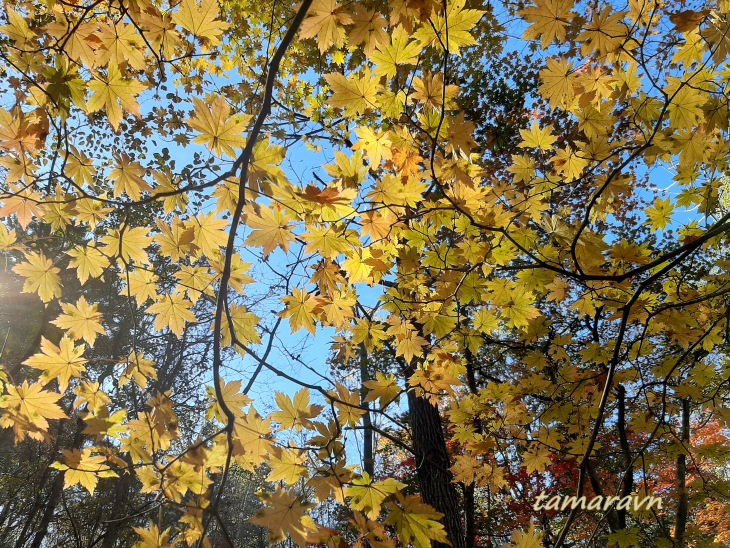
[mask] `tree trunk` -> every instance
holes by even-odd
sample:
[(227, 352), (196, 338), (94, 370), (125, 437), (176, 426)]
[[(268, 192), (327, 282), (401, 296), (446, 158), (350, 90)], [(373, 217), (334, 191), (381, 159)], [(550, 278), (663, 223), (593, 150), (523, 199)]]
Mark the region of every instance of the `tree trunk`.
[[(412, 435), (418, 477), (421, 489), (422, 500), (444, 515), (443, 523), (453, 548), (466, 548), (465, 538), (461, 515), (459, 497), (452, 479), (449, 457), (441, 422), (441, 418), (438, 408), (425, 399), (417, 397), (411, 389), (408, 393), (409, 412), (411, 421)], [(449, 545), (433, 542), (433, 548), (445, 548)]]
[(371, 479), (374, 475), (374, 462), (373, 432), (369, 404), (365, 399), (367, 395), (367, 390), (364, 383), (370, 380), (367, 365), (368, 365), (367, 352), (364, 343), (359, 346), (360, 358), (360, 372), (361, 378), (360, 405), (367, 408), (363, 418), (363, 471), (370, 475)]
[[(688, 516), (688, 493), (686, 485), (686, 455), (680, 454), (677, 458), (677, 489), (679, 498), (677, 510), (675, 533), (676, 547), (681, 548), (685, 547), (685, 535)], [(681, 440), (685, 449), (689, 449), (690, 429), (690, 403), (688, 398), (682, 401), (682, 423)]]

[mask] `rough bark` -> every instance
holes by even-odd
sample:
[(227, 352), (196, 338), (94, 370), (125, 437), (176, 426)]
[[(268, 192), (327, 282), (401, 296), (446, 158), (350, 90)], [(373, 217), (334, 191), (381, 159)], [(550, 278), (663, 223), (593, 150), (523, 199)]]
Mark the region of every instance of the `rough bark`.
[[(444, 515), (443, 523), (453, 548), (466, 548), (464, 529), (462, 522), (459, 497), (452, 479), (449, 457), (438, 408), (425, 399), (416, 396), (413, 391), (408, 391), (409, 412), (411, 421), (412, 437), (417, 468), (417, 475), (420, 484), (422, 500)], [(433, 548), (445, 548), (449, 545), (433, 542)]]
[[(679, 498), (677, 509), (675, 532), (675, 545), (679, 548), (685, 547), (685, 537), (688, 515), (689, 504), (688, 503), (688, 493), (686, 485), (686, 458), (685, 454), (680, 454), (677, 458), (677, 490)], [(690, 436), (690, 404), (689, 399), (682, 400), (682, 421), (681, 440), (685, 448), (688, 448)]]
[[(633, 490), (633, 460), (629, 444), (626, 430), (625, 409), (625, 397), (626, 391), (624, 385), (618, 385), (618, 418), (617, 425), (622, 453), (624, 462), (624, 476), (621, 494), (622, 497), (630, 496)], [(626, 528), (627, 524), (626, 519), (627, 513), (626, 509), (617, 510), (618, 524), (620, 529)]]
[(368, 409), (363, 416), (363, 471), (373, 477), (374, 473), (374, 463), (373, 434), (371, 414), (369, 408), (369, 404), (365, 399), (367, 394), (367, 390), (364, 383), (370, 379), (368, 369), (367, 351), (363, 343), (359, 347), (360, 359), (360, 369), (361, 381), (360, 404)]

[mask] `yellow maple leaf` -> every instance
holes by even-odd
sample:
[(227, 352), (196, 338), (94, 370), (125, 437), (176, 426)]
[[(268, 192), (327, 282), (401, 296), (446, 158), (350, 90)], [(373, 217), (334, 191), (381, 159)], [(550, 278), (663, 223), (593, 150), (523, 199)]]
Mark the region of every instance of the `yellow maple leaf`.
[(17, 265), (12, 268), (13, 272), (26, 278), (23, 287), (23, 293), (33, 293), (37, 292), (43, 302), (47, 303), (55, 297), (60, 297), (62, 294), (61, 281), (59, 276), (60, 268), (53, 266), (53, 261), (47, 258), (43, 253), (26, 252), (25, 256), (28, 262)]
[(88, 410), (95, 413), (103, 406), (111, 402), (110, 398), (105, 392), (101, 390), (98, 382), (83, 381), (74, 389), (74, 393), (77, 397), (72, 408), (77, 409), (86, 403)]
[(94, 278), (98, 278), (110, 264), (108, 258), (101, 253), (97, 248), (90, 245), (78, 246), (68, 251), (67, 255), (72, 258), (69, 262), (69, 268), (75, 268), (77, 277), (83, 286), (89, 277)]
[(319, 415), (324, 408), (320, 405), (309, 404), (310, 398), (309, 392), (305, 387), (296, 393), (293, 400), (285, 394), (277, 391), (275, 394), (275, 398), (280, 410), (271, 414), (271, 419), (281, 424), (282, 430), (293, 428), (298, 432), (301, 432), (303, 428), (311, 430), (315, 427), (310, 419)]
[(531, 523), (529, 527), (526, 531), (515, 531), (512, 535), (511, 540), (511, 544), (506, 546), (508, 548), (540, 548), (543, 546), (542, 539), (542, 534), (535, 531), (534, 527)]
[(193, 233), (193, 243), (202, 253), (208, 257), (213, 257), (219, 252), (219, 248), (226, 246), (228, 239), (228, 234), (225, 229), (228, 225), (228, 221), (224, 219), (218, 218), (212, 213), (201, 213), (186, 223), (185, 227), (191, 229)]
[[(43, 215), (43, 210), (39, 204), (42, 200), (41, 195), (27, 188), (19, 188), (10, 184), (9, 189), (11, 194), (1, 197), (4, 204), (0, 211), (0, 219), (14, 214), (22, 228), (26, 229), (27, 227), (34, 218), (41, 218)], [(24, 170), (24, 166), (21, 166), (21, 170)], [(7, 159), (7, 157), (1, 159)]]
[(82, 357), (85, 350), (85, 345), (75, 346), (72, 339), (65, 335), (57, 346), (43, 336), (41, 340), (41, 351), (35, 354), (23, 362), (23, 364), (42, 371), (42, 378), (45, 384), (54, 379), (58, 379), (60, 392), (64, 394), (71, 378), (79, 377), (82, 372), (86, 371), (84, 364), (88, 361)]
[(132, 80), (124, 80), (118, 67), (112, 63), (108, 67), (106, 77), (98, 74), (89, 82), (88, 87), (93, 93), (86, 105), (87, 112), (91, 113), (103, 110), (106, 114), (109, 121), (114, 130), (117, 131), (122, 119), (122, 109), (136, 116), (141, 115), (136, 97), (146, 89), (146, 85), (141, 82)]
[(365, 68), (361, 77), (354, 73), (350, 73), (347, 77), (342, 74), (336, 73), (325, 74), (324, 76), (333, 93), (327, 102), (331, 106), (344, 109), (345, 116), (359, 115), (374, 107), (379, 87), (378, 78), (372, 78), (370, 70)]
[(332, 396), (337, 398), (332, 400), (337, 411), (337, 418), (339, 423), (350, 427), (354, 427), (361, 422), (363, 416), (367, 411), (360, 408), (360, 394), (356, 391), (351, 391), (341, 383), (336, 383), (337, 394)]
[(90, 495), (93, 495), (96, 486), (100, 478), (117, 477), (117, 474), (109, 468), (106, 459), (103, 455), (91, 455), (93, 448), (87, 448), (81, 451), (75, 450), (64, 450), (64, 455), (61, 462), (55, 462), (50, 467), (64, 471), (64, 488), (68, 488), (74, 485), (79, 484), (88, 491)]
[(299, 33), (301, 38), (312, 38), (316, 37), (319, 50), (323, 53), (333, 45), (340, 47), (344, 45), (346, 30), (344, 26), (353, 23), (351, 16), (345, 11), (344, 6), (338, 5), (337, 0), (315, 0), (309, 9), (306, 17), (300, 26)]
[(396, 529), (399, 539), (403, 545), (412, 545), (416, 548), (430, 548), (432, 540), (443, 543), (448, 544), (446, 532), (443, 525), (440, 521), (443, 515), (435, 510), (430, 506), (422, 503), (419, 496), (412, 495), (399, 500), (400, 504), (392, 503), (387, 503), (386, 507), (390, 510), (386, 523), (393, 525)]
[[(246, 394), (240, 393), (242, 384), (242, 380), (238, 380), (227, 383), (222, 379), (220, 379), (220, 390), (224, 401), (229, 410), (238, 418), (242, 417), (246, 413), (242, 410), (253, 401)], [(206, 391), (213, 401), (209, 408), (206, 411), (206, 419), (214, 419), (225, 425), (229, 421), (216, 398), (216, 394), (213, 387), (206, 387)]]
[(363, 126), (355, 129), (355, 132), (360, 140), (351, 148), (356, 151), (362, 149), (365, 153), (365, 158), (369, 161), (370, 169), (377, 169), (383, 159), (389, 160), (392, 156), (391, 147), (392, 143), (389, 137), (389, 132), (378, 131), (376, 134), (372, 129)]
[(378, 398), (381, 410), (400, 397), (402, 390), (393, 374), (387, 374), (377, 371), (375, 380), (366, 381), (362, 384), (370, 390), (365, 399), (366, 402), (371, 402)]
[(248, 413), (236, 418), (234, 429), (234, 454), (236, 461), (245, 465), (249, 463), (254, 466), (258, 466), (263, 462), (265, 457), (273, 450), (273, 445), (269, 438), (272, 430), (270, 419), (262, 419), (253, 406), (250, 406)]
[(430, 19), (428, 24), (423, 25), (415, 32), (415, 38), (420, 41), (423, 48), (432, 45), (443, 49), (448, 43), (448, 51), (458, 56), (460, 48), (472, 45), (477, 43), (471, 32), (485, 12), (481, 10), (465, 9), (466, 0), (452, 0), (448, 2), (448, 7), (445, 15), (440, 13)]
[(599, 12), (594, 13), (592, 20), (585, 26), (585, 30), (578, 36), (577, 40), (584, 42), (581, 48), (581, 53), (585, 56), (590, 56), (596, 54), (600, 56), (615, 52), (619, 49), (626, 39), (629, 29), (627, 25), (622, 21), (627, 12), (620, 12), (612, 13), (612, 9), (610, 5), (607, 5)]
[(531, 24), (524, 32), (523, 39), (528, 40), (541, 38), (541, 46), (544, 50), (556, 39), (560, 42), (564, 42), (566, 38), (566, 28), (576, 14), (571, 11), (575, 0), (534, 0), (536, 4), (520, 11), (520, 15)]
[(407, 486), (393, 478), (375, 482), (367, 472), (363, 472), (362, 477), (353, 479), (350, 486), (346, 491), (346, 496), (351, 497), (350, 507), (354, 510), (363, 511), (368, 518), (372, 519), (376, 519), (380, 514), (383, 502), (386, 498), (399, 492)]
[(98, 309), (98, 304), (90, 305), (83, 295), (77, 301), (76, 305), (61, 303), (63, 313), (55, 320), (52, 323), (68, 332), (74, 340), (82, 339), (90, 345), (88, 346), (93, 346), (97, 335), (106, 333), (100, 321), (102, 316)]
[(255, 209), (246, 205), (244, 221), (252, 230), (245, 242), (248, 245), (263, 247), (264, 256), (268, 255), (275, 250), (277, 246), (288, 252), (290, 243), (295, 240), (295, 236), (292, 232), (293, 227), (286, 213), (281, 207), (274, 205), (273, 209), (265, 206)]
[(231, 110), (224, 96), (220, 96), (209, 106), (199, 99), (193, 97), (194, 113), (187, 121), (188, 126), (202, 134), (195, 138), (194, 142), (204, 145), (215, 154), (220, 157), (224, 154), (232, 158), (237, 157), (238, 153), (246, 144), (246, 139), (240, 134), (246, 130), (250, 117), (239, 117), (231, 116)]
[(56, 403), (63, 395), (42, 390), (43, 384), (39, 382), (29, 385), (26, 380), (20, 386), (6, 385), (7, 395), (0, 396), (0, 408), (5, 409), (5, 413), (0, 418), (0, 428), (14, 428), (16, 442), (20, 442), (26, 434), (35, 440), (44, 441), (48, 428), (48, 420), (69, 418)]
[(285, 540), (288, 534), (296, 545), (305, 546), (307, 531), (315, 531), (316, 528), (306, 512), (315, 505), (305, 502), (292, 491), (283, 491), (278, 485), (274, 493), (266, 493), (260, 496), (266, 507), (258, 512), (250, 521), (269, 530), (269, 540), (271, 544)]
[(549, 450), (545, 447), (541, 445), (537, 445), (532, 447), (522, 455), (523, 463), (526, 468), (528, 475), (535, 471), (539, 473), (544, 472), (546, 465), (550, 465), (552, 461), (549, 456)]
[(181, 293), (163, 295), (160, 300), (148, 308), (148, 312), (156, 315), (154, 322), (154, 326), (156, 330), (160, 331), (166, 327), (179, 338), (184, 331), (186, 323), (196, 323), (196, 317), (189, 309), (192, 304), (189, 300), (185, 299)]
[(376, 50), (369, 54), (369, 58), (376, 66), (374, 72), (375, 76), (384, 76), (389, 79), (395, 77), (397, 73), (399, 65), (412, 65), (416, 63), (419, 55), (424, 46), (416, 40), (409, 43), (411, 36), (402, 25), (398, 25), (390, 34), (390, 44), (378, 45)]
[(547, 58), (547, 68), (540, 71), (540, 77), (542, 83), (539, 89), (541, 95), (548, 100), (551, 108), (555, 108), (561, 106), (570, 105), (575, 97), (575, 92), (573, 86), (574, 77), (572, 65), (564, 58), (559, 59)]
[(145, 358), (143, 354), (133, 351), (126, 360), (120, 362), (126, 365), (125, 369), (118, 381), (118, 386), (124, 386), (132, 379), (139, 388), (145, 389), (148, 383), (148, 379), (157, 379), (157, 372), (155, 368), (155, 363), (151, 360)]
[(141, 539), (141, 540), (133, 545), (133, 548), (174, 548), (175, 545), (170, 542), (170, 527), (161, 532), (154, 523), (150, 523), (148, 528), (134, 527), (134, 530)]
[(132, 228), (125, 226), (121, 230), (113, 229), (109, 230), (109, 233), (101, 238), (101, 242), (105, 246), (101, 249), (105, 255), (112, 257), (120, 256), (126, 264), (133, 259), (136, 263), (145, 264), (149, 263), (149, 258), (145, 248), (151, 244), (153, 239), (149, 235), (149, 228), (143, 226)]
[(220, 45), (220, 35), (231, 26), (230, 23), (219, 20), (220, 7), (217, 0), (202, 0), (199, 4), (194, 0), (182, 0), (179, 6), (179, 10), (172, 14), (173, 23), (174, 22), (195, 36), (204, 40), (211, 46), (215, 46)]
[(553, 144), (558, 139), (552, 133), (553, 125), (548, 125), (542, 128), (541, 129), (536, 121), (534, 121), (530, 129), (521, 129), (519, 130), (523, 140), (518, 146), (521, 148), (536, 148), (540, 150), (550, 150)]
[(125, 153), (116, 154), (116, 164), (107, 177), (107, 179), (114, 182), (114, 196), (118, 197), (125, 193), (135, 201), (141, 200), (141, 192), (151, 190), (149, 184), (144, 180), (145, 168), (138, 162), (134, 161)]
[(121, 289), (120, 294), (135, 298), (138, 306), (142, 306), (148, 299), (156, 299), (157, 295), (156, 291), (157, 287), (158, 277), (151, 270), (136, 268), (132, 271), (127, 270), (120, 273), (120, 277), (127, 283), (127, 287)]
[(652, 206), (647, 208), (645, 212), (648, 218), (647, 222), (651, 227), (652, 231), (663, 230), (671, 221), (671, 217), (674, 210), (674, 207), (669, 198), (664, 199), (656, 198)]
[(286, 485), (291, 486), (297, 483), (302, 477), (306, 477), (307, 473), (307, 467), (305, 464), (304, 452), (300, 450), (284, 449), (276, 446), (266, 463), (272, 468), (266, 479), (270, 482), (274, 482), (283, 481)]
[[(232, 304), (229, 308), (230, 315), (233, 325), (234, 334), (238, 342), (246, 345), (255, 344), (261, 344), (261, 338), (256, 328), (259, 325), (260, 319), (255, 313), (249, 312), (245, 306), (236, 304)], [(229, 326), (229, 321), (228, 314), (224, 314), (221, 330), (221, 342), (223, 346), (229, 346), (232, 342), (232, 335)], [(237, 351), (243, 351), (238, 347), (236, 347)]]
[(289, 319), (292, 334), (303, 327), (314, 336), (316, 333), (314, 310), (317, 305), (316, 299), (304, 289), (292, 288), (292, 289), (292, 295), (288, 296), (282, 297), (282, 301), (286, 306), (285, 310), (279, 313), (280, 317)]

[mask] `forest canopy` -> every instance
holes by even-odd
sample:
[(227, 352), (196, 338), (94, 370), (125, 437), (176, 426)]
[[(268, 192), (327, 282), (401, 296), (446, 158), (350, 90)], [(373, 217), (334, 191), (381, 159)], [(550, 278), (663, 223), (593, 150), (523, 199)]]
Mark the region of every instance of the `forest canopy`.
[[(325, 546), (330, 547), (710, 547), (730, 544), (730, 356), (730, 166), (730, 1), (590, 0), (301, 0), (4, 0), (0, 22), (0, 545), (11, 547)], [(565, 497), (661, 498), (661, 507), (536, 508), (541, 495)]]

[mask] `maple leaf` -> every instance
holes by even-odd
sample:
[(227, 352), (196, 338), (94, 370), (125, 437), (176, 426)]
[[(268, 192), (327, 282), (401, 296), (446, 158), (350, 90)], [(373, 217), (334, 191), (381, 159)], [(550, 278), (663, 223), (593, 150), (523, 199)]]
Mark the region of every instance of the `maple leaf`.
[[(234, 381), (227, 383), (222, 379), (220, 379), (220, 390), (227, 407), (235, 416), (240, 418), (245, 414), (243, 408), (249, 405), (252, 401), (246, 394), (240, 393), (242, 384), (241, 380)], [(211, 419), (213, 418), (223, 424), (227, 424), (228, 420), (219, 403), (216, 399), (215, 391), (213, 387), (206, 387), (209, 396), (214, 400), (210, 407), (206, 411), (206, 418)]]
[(208, 45), (213, 46), (220, 45), (220, 36), (226, 30), (232, 26), (229, 23), (218, 20), (220, 8), (219, 3), (215, 0), (201, 0), (200, 4), (194, 0), (182, 0), (179, 6), (179, 10), (173, 13), (172, 18), (173, 22), (190, 32), (193, 35), (205, 41)]
[(106, 114), (109, 122), (116, 132), (122, 119), (123, 109), (136, 116), (140, 116), (139, 105), (136, 98), (148, 86), (138, 81), (124, 80), (120, 71), (116, 65), (110, 64), (105, 77), (97, 73), (93, 80), (89, 82), (88, 87), (93, 93), (86, 105), (87, 112), (91, 113), (103, 110)]
[(350, 45), (356, 45), (363, 44), (362, 48), (365, 54), (369, 56), (378, 45), (387, 43), (389, 41), (387, 32), (384, 30), (388, 25), (384, 17), (375, 9), (367, 10), (360, 6), (354, 6), (354, 12), (351, 16), (353, 27), (348, 34), (348, 41)]
[(371, 78), (370, 70), (366, 67), (361, 76), (351, 73), (347, 76), (337, 73), (324, 74), (324, 76), (333, 94), (327, 101), (330, 106), (344, 109), (344, 115), (348, 117), (361, 114), (374, 107), (379, 88), (378, 78)]
[(509, 548), (540, 548), (543, 546), (542, 541), (542, 534), (535, 531), (534, 527), (531, 523), (529, 527), (526, 531), (515, 531), (512, 535), (511, 544), (506, 546)]
[(376, 66), (374, 72), (375, 76), (384, 76), (388, 79), (395, 77), (398, 70), (398, 65), (402, 65), (415, 64), (418, 56), (424, 47), (417, 41), (413, 41), (408, 43), (411, 37), (402, 25), (398, 25), (391, 33), (390, 38), (390, 44), (377, 46), (377, 50), (370, 53), (369, 57)]
[(353, 23), (351, 16), (345, 11), (343, 6), (338, 5), (337, 0), (315, 0), (307, 12), (307, 16), (302, 23), (299, 30), (300, 38), (312, 38), (316, 37), (319, 51), (323, 53), (333, 45), (340, 48), (344, 43), (346, 32), (344, 26)]
[(136, 268), (131, 272), (128, 271), (120, 273), (120, 277), (127, 283), (127, 287), (122, 289), (119, 293), (123, 295), (134, 296), (138, 306), (142, 306), (149, 299), (157, 299), (157, 283), (159, 279), (151, 270), (145, 270)]
[(125, 193), (136, 202), (141, 199), (141, 192), (151, 190), (150, 186), (144, 179), (145, 170), (139, 162), (133, 161), (126, 153), (121, 153), (116, 156), (117, 163), (108, 176), (107, 179), (114, 182), (114, 195), (117, 197)]
[(104, 478), (117, 477), (117, 474), (109, 468), (106, 458), (102, 455), (91, 455), (93, 448), (86, 448), (81, 451), (75, 450), (65, 450), (61, 462), (56, 462), (50, 465), (53, 468), (64, 471), (64, 489), (79, 484), (89, 492), (89, 496), (93, 494), (100, 478)]
[(627, 25), (622, 21), (626, 12), (617, 12), (612, 14), (612, 10), (611, 6), (607, 5), (599, 12), (595, 13), (591, 21), (585, 28), (584, 32), (578, 36), (578, 40), (583, 41), (581, 49), (582, 54), (587, 56), (596, 53), (599, 55), (603, 55), (617, 51), (626, 39), (628, 29)]
[(74, 390), (74, 394), (78, 396), (73, 405), (74, 410), (85, 404), (90, 411), (95, 413), (103, 406), (110, 403), (111, 401), (109, 397), (105, 392), (101, 390), (98, 382), (81, 381), (81, 382)]
[(647, 222), (651, 227), (652, 231), (663, 230), (672, 221), (671, 217), (674, 210), (674, 206), (668, 197), (667, 199), (656, 198), (652, 206), (646, 209)]
[(132, 379), (139, 388), (145, 389), (148, 383), (148, 379), (157, 379), (157, 372), (155, 368), (155, 363), (151, 360), (146, 359), (143, 354), (133, 351), (126, 360), (121, 362), (123, 364), (127, 363), (125, 369), (118, 381), (119, 386), (124, 386)]
[(103, 46), (100, 56), (94, 60), (98, 66), (114, 65), (119, 66), (126, 62), (136, 70), (144, 70), (146, 64), (144, 43), (135, 26), (122, 23), (109, 22), (102, 26), (98, 38)]
[(17, 265), (12, 268), (13, 272), (26, 278), (23, 287), (23, 292), (28, 293), (33, 293), (37, 292), (43, 302), (47, 303), (55, 297), (60, 297), (62, 294), (61, 281), (59, 276), (60, 268), (53, 266), (53, 261), (47, 258), (43, 253), (26, 252), (25, 256), (28, 262)]
[(144, 264), (149, 263), (149, 257), (144, 249), (152, 243), (152, 237), (149, 236), (149, 228), (143, 227), (138, 227), (130, 228), (125, 226), (120, 230), (114, 229), (109, 231), (109, 233), (101, 238), (101, 243), (105, 246), (101, 251), (106, 255), (112, 257), (120, 256), (125, 263), (128, 263), (132, 260), (140, 264)]
[(217, 218), (213, 212), (207, 214), (202, 213), (190, 220), (185, 226), (192, 230), (194, 245), (201, 250), (203, 254), (209, 257), (213, 257), (217, 255), (220, 247), (225, 247), (228, 240), (228, 234), (225, 230), (229, 223), (225, 219)]
[(46, 384), (54, 379), (58, 379), (60, 391), (64, 394), (71, 378), (79, 377), (86, 369), (83, 365), (88, 361), (81, 357), (85, 350), (85, 345), (75, 346), (72, 339), (65, 335), (57, 346), (43, 336), (41, 340), (41, 352), (35, 354), (23, 362), (24, 365), (43, 371), (42, 378)]
[(295, 450), (276, 447), (270, 457), (267, 461), (271, 469), (269, 474), (266, 479), (271, 482), (283, 481), (286, 485), (291, 486), (297, 483), (302, 477), (306, 477), (307, 473), (307, 469), (303, 452)]
[(353, 427), (360, 423), (362, 417), (367, 411), (360, 408), (360, 397), (358, 392), (349, 390), (342, 384), (338, 382), (336, 385), (337, 391), (336, 400), (332, 400), (338, 413), (338, 421), (343, 424)]
[(237, 462), (249, 462), (254, 466), (259, 466), (270, 452), (274, 451), (272, 442), (269, 440), (272, 429), (271, 423), (269, 419), (263, 420), (252, 405), (247, 413), (237, 418), (234, 427), (234, 452)]
[(61, 303), (63, 314), (56, 319), (52, 323), (65, 330), (76, 340), (82, 339), (91, 346), (93, 346), (97, 335), (106, 333), (100, 321), (103, 315), (98, 310), (98, 305), (90, 305), (82, 295), (77, 301), (76, 305)]
[(301, 432), (303, 428), (310, 430), (314, 428), (314, 425), (310, 419), (314, 418), (320, 414), (324, 407), (320, 405), (309, 404), (310, 398), (309, 392), (305, 387), (296, 393), (293, 400), (283, 393), (279, 392), (275, 392), (275, 398), (280, 410), (271, 414), (271, 419), (279, 423), (283, 430), (294, 428), (297, 432)]
[(224, 154), (232, 158), (237, 158), (238, 152), (246, 145), (246, 138), (240, 135), (247, 129), (249, 117), (231, 117), (231, 109), (224, 96), (220, 96), (209, 106), (197, 98), (193, 98), (194, 110), (193, 114), (187, 121), (188, 126), (202, 134), (195, 138), (194, 142), (202, 144), (215, 154), (220, 157)]
[(22, 385), (16, 386), (10, 384), (6, 385), (7, 395), (0, 396), (0, 407), (6, 411), (0, 418), (0, 427), (5, 428), (13, 427), (15, 434), (16, 442), (21, 441), (27, 433), (33, 439), (43, 441), (49, 426), (48, 420), (62, 419), (69, 418), (56, 403), (63, 395), (42, 390), (43, 384), (39, 382), (29, 385), (27, 381), (23, 381)]
[(181, 293), (163, 295), (160, 301), (152, 305), (148, 308), (148, 312), (152, 314), (156, 314), (154, 325), (155, 329), (159, 331), (167, 327), (176, 335), (180, 337), (185, 329), (186, 323), (196, 323), (196, 317), (189, 309), (192, 304), (189, 300), (185, 299)]
[(248, 245), (263, 247), (264, 256), (268, 255), (275, 250), (277, 246), (285, 251), (289, 249), (290, 244), (295, 238), (291, 231), (293, 227), (285, 211), (276, 205), (273, 209), (263, 206), (257, 210), (252, 207), (247, 206), (245, 210), (245, 222), (252, 230), (245, 242)]
[(75, 268), (77, 277), (82, 285), (90, 278), (98, 278), (110, 264), (108, 259), (95, 247), (88, 245), (86, 246), (79, 246), (69, 250), (67, 254), (71, 259), (69, 262), (69, 268)]
[(541, 129), (536, 121), (534, 121), (530, 129), (520, 129), (520, 134), (524, 140), (517, 145), (521, 148), (536, 148), (540, 150), (550, 150), (553, 144), (558, 139), (552, 134), (553, 126), (549, 124)]
[(170, 527), (161, 532), (154, 523), (150, 523), (147, 529), (136, 527), (133, 528), (141, 540), (133, 545), (133, 548), (174, 548), (175, 545), (170, 542)]
[(305, 502), (292, 491), (285, 491), (278, 487), (272, 494), (265, 493), (259, 497), (267, 506), (258, 512), (250, 521), (269, 530), (269, 542), (273, 544), (285, 540), (287, 535), (291, 536), (293, 542), (300, 546), (305, 546), (308, 531), (315, 531), (316, 527), (306, 513), (315, 505)]
[(530, 40), (541, 38), (541, 49), (546, 49), (553, 41), (564, 42), (566, 38), (566, 28), (576, 14), (572, 12), (574, 0), (535, 0), (535, 6), (525, 8), (519, 12), (522, 17), (531, 24), (524, 32), (523, 39)]
[(431, 19), (429, 23), (421, 26), (414, 35), (416, 39), (420, 41), (423, 48), (433, 45), (443, 49), (448, 43), (448, 51), (456, 55), (460, 54), (460, 48), (473, 45), (477, 43), (471, 32), (486, 11), (465, 8), (466, 0), (450, 0), (445, 15), (437, 15)]
[(292, 295), (280, 298), (286, 307), (284, 311), (280, 312), (279, 316), (283, 318), (289, 318), (290, 327), (292, 334), (303, 327), (314, 336), (316, 334), (316, 330), (314, 314), (314, 310), (317, 305), (316, 299), (304, 289), (292, 288), (292, 289)]
[(543, 82), (539, 89), (541, 94), (548, 100), (551, 108), (568, 105), (572, 102), (575, 96), (575, 92), (572, 84), (574, 79), (572, 65), (564, 58), (559, 59), (547, 58), (547, 64), (548, 68), (540, 71), (540, 77)]
[(399, 500), (400, 504), (386, 502), (386, 506), (391, 510), (385, 522), (395, 527), (400, 541), (405, 545), (411, 544), (416, 548), (431, 548), (431, 540), (442, 543), (449, 544), (444, 526), (439, 522), (443, 515), (427, 505), (422, 503), (419, 496), (411, 495)]
[(375, 482), (367, 472), (363, 472), (362, 478), (353, 479), (351, 485), (346, 491), (346, 496), (353, 498), (349, 506), (354, 510), (366, 510), (365, 515), (371, 519), (376, 519), (380, 514), (383, 502), (387, 498), (399, 492), (407, 486), (393, 478), (387, 478), (386, 480)]
[(10, 184), (11, 195), (7, 197), (3, 195), (1, 198), (5, 205), (0, 209), (0, 218), (2, 218), (15, 214), (20, 225), (25, 230), (33, 219), (42, 217), (43, 213), (43, 209), (38, 204), (41, 198), (40, 194), (29, 189), (20, 189)]
[(537, 446), (531, 448), (522, 455), (523, 463), (527, 469), (527, 473), (530, 474), (534, 471), (541, 473), (545, 471), (545, 466), (550, 464), (551, 462), (548, 449), (543, 446)]
[[(255, 344), (261, 344), (261, 339), (257, 329), (261, 319), (255, 313), (249, 312), (245, 306), (235, 304), (230, 306), (229, 311), (233, 324), (233, 331), (237, 340), (242, 344), (248, 345)], [(221, 330), (221, 343), (225, 346), (231, 345), (232, 340), (232, 335), (229, 326), (228, 314), (224, 314)], [(238, 346), (236, 350), (241, 350)]]
[(366, 403), (378, 399), (380, 404), (380, 408), (383, 409), (392, 402), (399, 398), (402, 391), (393, 374), (385, 374), (379, 371), (376, 374), (376, 380), (366, 381), (362, 384), (370, 390), (365, 399)]
[(392, 141), (388, 138), (390, 133), (380, 131), (376, 133), (371, 129), (367, 127), (358, 127), (354, 130), (359, 139), (353, 146), (353, 150), (364, 150), (366, 159), (368, 159), (371, 169), (376, 169), (380, 166), (382, 159), (388, 160), (392, 158), (391, 147)]

